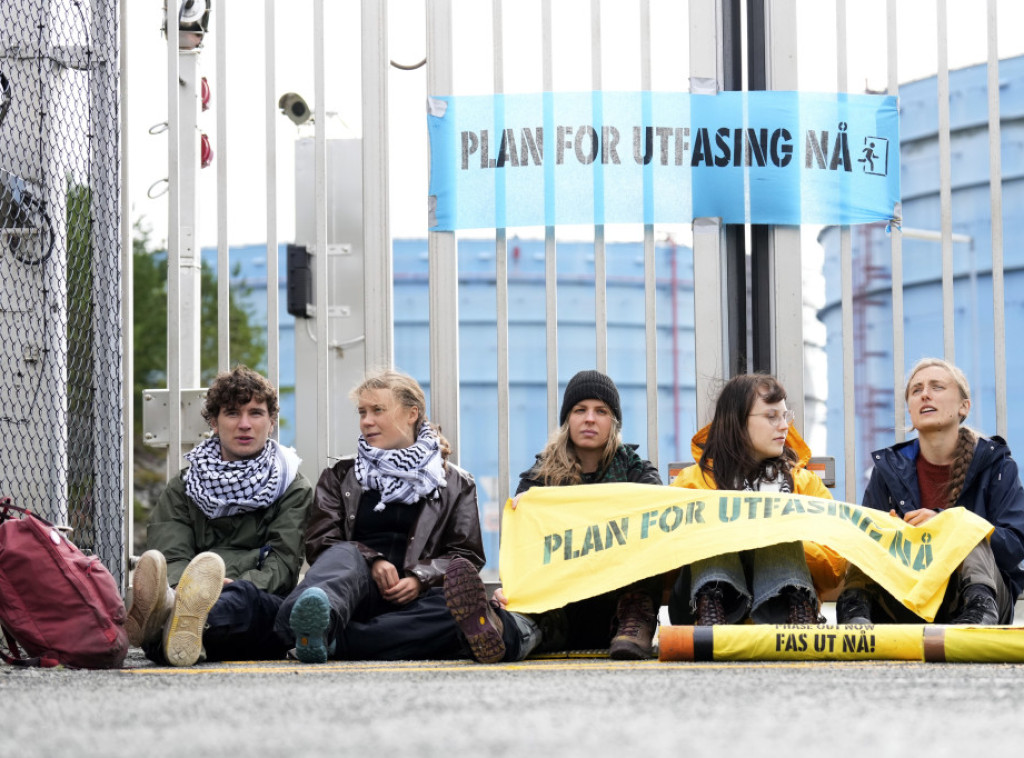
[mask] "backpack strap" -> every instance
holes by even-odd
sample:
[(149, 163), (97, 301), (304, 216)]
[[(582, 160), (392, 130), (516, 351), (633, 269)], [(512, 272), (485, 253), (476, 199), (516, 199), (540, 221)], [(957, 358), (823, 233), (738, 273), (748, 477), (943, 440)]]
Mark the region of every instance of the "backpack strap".
[(11, 510), (23, 516), (29, 516), (38, 520), (49, 526), (53, 527), (55, 525), (28, 509), (14, 505), (11, 497), (0, 498), (0, 523), (12, 518)]
[(59, 665), (59, 660), (49, 655), (45, 655), (33, 657), (21, 657), (22, 652), (16, 640), (6, 627), (0, 625), (9, 653), (0, 650), (0, 659), (10, 665), (24, 667), (52, 668)]

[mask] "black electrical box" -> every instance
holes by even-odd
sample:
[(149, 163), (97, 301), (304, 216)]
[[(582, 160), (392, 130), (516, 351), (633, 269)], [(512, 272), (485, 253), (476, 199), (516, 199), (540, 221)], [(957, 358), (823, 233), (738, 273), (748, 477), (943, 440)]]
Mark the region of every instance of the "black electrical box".
[(311, 257), (305, 245), (287, 244), (287, 312), (297, 318), (310, 318), (313, 314), (313, 275), (311, 267)]

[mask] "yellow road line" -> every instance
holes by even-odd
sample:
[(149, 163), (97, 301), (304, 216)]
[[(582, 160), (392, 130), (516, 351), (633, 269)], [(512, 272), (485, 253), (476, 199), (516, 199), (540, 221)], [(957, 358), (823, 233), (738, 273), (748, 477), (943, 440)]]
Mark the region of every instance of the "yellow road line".
[(834, 666), (892, 665), (900, 661), (798, 661), (760, 662), (704, 662), (614, 661), (607, 659), (559, 659), (487, 665), (481, 665), (468, 661), (396, 662), (392, 663), (333, 661), (322, 664), (305, 664), (297, 662), (278, 662), (252, 661), (178, 668), (172, 667), (149, 667), (122, 669), (123, 673), (138, 675), (264, 674), (279, 673), (287, 674), (366, 673), (448, 672), (479, 673), (517, 671), (620, 670), (666, 671), (689, 670), (802, 668), (820, 667), (824, 664)]

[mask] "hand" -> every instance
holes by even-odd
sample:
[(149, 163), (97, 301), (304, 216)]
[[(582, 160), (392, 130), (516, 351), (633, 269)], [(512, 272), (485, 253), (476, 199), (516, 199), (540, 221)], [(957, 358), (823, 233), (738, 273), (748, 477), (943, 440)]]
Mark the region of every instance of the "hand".
[(371, 571), (371, 577), (377, 586), (380, 593), (383, 597), (387, 598), (387, 592), (397, 584), (400, 578), (396, 567), (390, 562), (384, 559), (378, 559), (372, 564)]
[(504, 595), (502, 587), (499, 587), (494, 590), (493, 596), (493, 600), (498, 603), (501, 608), (506, 608), (508, 603), (508, 598)]
[(223, 585), (225, 586), (233, 581), (231, 578), (225, 577), (223, 580)]
[(381, 593), (383, 598), (392, 603), (399, 605), (405, 605), (415, 599), (420, 595), (422, 587), (420, 580), (414, 576), (410, 576), (401, 579), (389, 589)]
[(515, 510), (518, 504), (518, 502), (523, 493), (514, 496), (511, 501), (511, 510)]
[(937, 515), (936, 511), (930, 509), (922, 508), (907, 513), (904, 517), (904, 521), (915, 526), (920, 526)]

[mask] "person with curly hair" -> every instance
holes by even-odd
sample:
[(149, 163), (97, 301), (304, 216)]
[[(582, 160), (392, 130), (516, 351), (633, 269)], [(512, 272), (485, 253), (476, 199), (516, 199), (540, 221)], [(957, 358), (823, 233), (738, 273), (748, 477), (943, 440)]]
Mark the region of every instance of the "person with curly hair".
[(311, 484), (299, 471), (300, 459), (293, 449), (279, 445), (271, 436), (279, 411), (277, 391), (264, 376), (242, 365), (215, 378), (206, 395), (202, 413), (214, 434), (185, 455), (190, 464), (168, 483), (151, 514), (147, 526), (147, 551), (141, 556), (132, 578), (132, 601), (127, 613), (126, 627), (131, 645), (141, 647), (153, 661), (186, 667), (200, 660), (230, 660), (283, 657), (286, 648), (271, 632), (278, 607), (297, 582), (302, 562), (302, 534), (313, 497)]
[[(963, 506), (989, 522), (994, 528), (992, 535), (978, 544), (953, 573), (934, 622), (941, 623), (984, 625), (1012, 623), (1015, 602), (1024, 587), (1024, 493), (1017, 467), (1004, 440), (998, 436), (986, 437), (964, 425), (971, 406), (970, 387), (961, 369), (943, 359), (923, 358), (912, 368), (905, 389), (907, 407), (916, 438), (872, 453), (873, 468), (863, 499), (863, 505), (888, 512), (912, 525), (919, 526), (949, 507)], [(904, 607), (855, 565), (850, 565), (836, 608), (839, 623), (868, 624), (874, 622), (923, 623), (922, 619)]]

